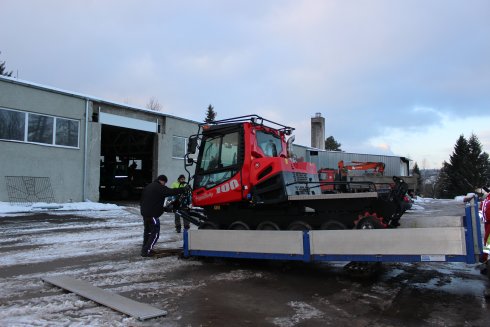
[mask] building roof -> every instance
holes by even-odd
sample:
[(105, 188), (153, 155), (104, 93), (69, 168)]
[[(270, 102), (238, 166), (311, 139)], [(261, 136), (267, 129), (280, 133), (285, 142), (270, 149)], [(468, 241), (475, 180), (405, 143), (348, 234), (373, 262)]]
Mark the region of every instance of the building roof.
[(105, 104), (120, 107), (126, 109), (137, 111), (141, 111), (149, 113), (160, 116), (173, 118), (199, 124), (200, 122), (176, 116), (153, 110), (125, 104), (108, 100), (93, 96), (71, 91), (66, 90), (45, 85), (28, 81), (6, 76), (0, 75), (0, 81), (26, 86), (33, 88), (60, 94), (74, 97)]
[(293, 145), (300, 147), (307, 149), (305, 150), (308, 151), (313, 151), (329, 153), (338, 153), (350, 155), (350, 154), (355, 155), (361, 154), (362, 155), (379, 156), (388, 157), (392, 157), (401, 158), (399, 159), (406, 162), (410, 161), (414, 161), (412, 159), (404, 157), (394, 155), (378, 154), (359, 153), (355, 153), (342, 151), (334, 151), (322, 149), (317, 148), (303, 145), (295, 144)]

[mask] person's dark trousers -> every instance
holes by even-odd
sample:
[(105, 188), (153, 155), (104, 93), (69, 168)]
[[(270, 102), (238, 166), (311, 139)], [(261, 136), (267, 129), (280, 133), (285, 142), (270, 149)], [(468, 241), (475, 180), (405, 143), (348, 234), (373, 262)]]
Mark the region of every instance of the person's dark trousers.
[(153, 248), (159, 237), (160, 229), (160, 223), (159, 218), (153, 217), (143, 217), (144, 223), (144, 229), (143, 244), (142, 248), (141, 255), (146, 256), (150, 255)]
[[(180, 233), (181, 231), (181, 218), (178, 212), (175, 212), (175, 227), (177, 232)], [(186, 220), (182, 220), (184, 221), (184, 227), (185, 229), (189, 229), (190, 228), (190, 224)]]

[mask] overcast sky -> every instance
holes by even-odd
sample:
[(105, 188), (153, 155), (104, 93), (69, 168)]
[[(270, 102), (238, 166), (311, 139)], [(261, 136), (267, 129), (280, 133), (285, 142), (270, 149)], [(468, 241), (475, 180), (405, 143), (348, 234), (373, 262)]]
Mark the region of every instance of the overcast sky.
[(454, 0), (288, 1), (284, 0), (238, 1), (173, 1), (1, 0), (0, 59), (20, 79), (144, 108), (153, 96), (167, 113), (199, 121), (204, 119), (207, 106), (212, 103), (219, 119), (254, 113), (296, 128), (296, 144), (310, 145), (310, 120), (318, 111), (326, 120), (326, 137), (332, 135), (341, 145), (342, 151), (407, 156), (423, 168), (439, 168), (444, 160), (448, 161), (457, 139), (462, 134), (468, 139), (473, 132), (479, 139), (485, 152), (490, 152), (490, 0)]

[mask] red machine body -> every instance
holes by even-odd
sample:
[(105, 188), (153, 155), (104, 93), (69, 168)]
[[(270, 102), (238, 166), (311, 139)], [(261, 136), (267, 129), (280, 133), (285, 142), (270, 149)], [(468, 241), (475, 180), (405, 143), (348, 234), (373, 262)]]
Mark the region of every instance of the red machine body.
[[(186, 166), (196, 164), (192, 195), (192, 208), (202, 208), (202, 213), (195, 210), (182, 210), (181, 215), (201, 228), (226, 229), (259, 229), (282, 230), (324, 229), (361, 228), (369, 224), (375, 227), (391, 224), (395, 226), (401, 215), (396, 212), (396, 204), (379, 198), (373, 184), (371, 191), (361, 194), (343, 193), (340, 189), (320, 182), (316, 165), (308, 162), (296, 162), (292, 153), (292, 136), (286, 139), (292, 133), (293, 128), (270, 121), (256, 115), (249, 115), (202, 124), (197, 134), (189, 138)], [(322, 194), (322, 186), (331, 187), (331, 194)], [(189, 154), (194, 154), (199, 149), (197, 160), (189, 159)]]
[[(250, 122), (244, 122), (231, 126), (227, 124), (221, 125), (203, 125), (203, 138), (204, 146), (199, 155), (193, 194), (193, 205), (200, 207), (215, 205), (224, 205), (243, 201), (248, 202), (251, 198), (251, 190), (273, 176), (284, 174), (310, 176), (310, 182), (316, 173), (316, 167), (313, 163), (301, 162), (295, 162), (289, 157), (286, 139), (289, 129), (277, 129)], [(220, 142), (215, 142), (217, 148), (214, 152), (206, 145), (218, 138)], [(209, 176), (204, 184), (202, 175)], [(209, 184), (209, 180), (215, 180)]]

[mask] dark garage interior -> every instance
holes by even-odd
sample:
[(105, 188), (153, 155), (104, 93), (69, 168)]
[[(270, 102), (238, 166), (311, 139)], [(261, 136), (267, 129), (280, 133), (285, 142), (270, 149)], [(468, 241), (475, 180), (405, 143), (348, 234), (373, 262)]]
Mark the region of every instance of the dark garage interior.
[(143, 187), (152, 181), (152, 174), (154, 162), (154, 133), (107, 125), (102, 125), (100, 169), (100, 200), (132, 200), (139, 199)]

